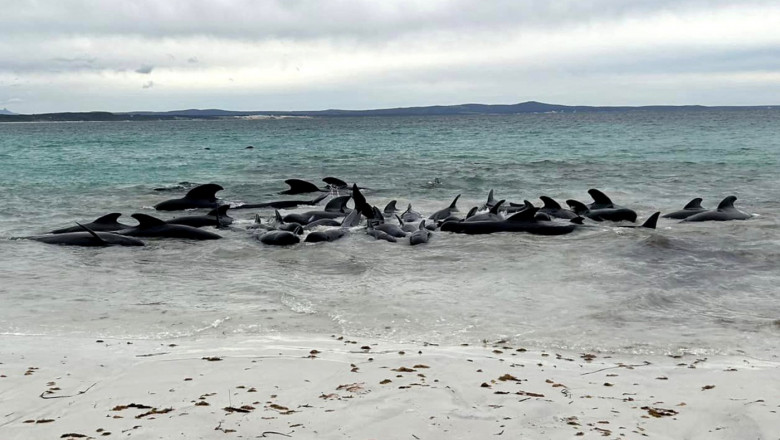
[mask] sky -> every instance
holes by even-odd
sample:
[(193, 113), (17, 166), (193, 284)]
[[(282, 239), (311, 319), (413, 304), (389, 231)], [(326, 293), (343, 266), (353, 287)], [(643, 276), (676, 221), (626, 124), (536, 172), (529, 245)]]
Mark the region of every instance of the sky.
[(780, 105), (780, 1), (746, 0), (305, 0), (0, 0), (0, 107), (19, 113), (78, 111), (160, 111), (191, 108), (218, 108), (232, 110), (284, 110), (361, 109), (470, 103), (509, 104), (532, 100), (567, 105)]

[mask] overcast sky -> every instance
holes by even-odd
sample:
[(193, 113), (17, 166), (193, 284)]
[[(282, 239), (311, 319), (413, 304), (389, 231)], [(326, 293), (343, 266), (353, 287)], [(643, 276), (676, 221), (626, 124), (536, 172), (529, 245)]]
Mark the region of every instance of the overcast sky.
[(748, 105), (780, 104), (780, 1), (742, 0), (393, 0), (371, 1), (343, 0), (38, 0), (0, 0), (0, 106), (21, 113), (100, 110), (113, 111), (219, 108), (235, 110), (279, 110), (358, 109), (474, 102), (504, 104), (533, 100), (570, 105), (634, 105), (663, 104)]

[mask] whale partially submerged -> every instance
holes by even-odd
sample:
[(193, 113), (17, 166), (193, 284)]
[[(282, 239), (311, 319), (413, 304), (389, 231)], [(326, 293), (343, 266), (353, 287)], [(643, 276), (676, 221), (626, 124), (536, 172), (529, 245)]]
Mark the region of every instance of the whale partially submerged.
[(495, 221), (454, 222), (450, 221), (446, 222), (441, 225), (441, 230), (457, 233), (468, 234), (489, 234), (501, 232), (524, 232), (537, 235), (562, 235), (570, 233), (574, 231), (577, 225), (573, 223), (566, 224), (562, 224), (550, 221), (536, 219), (537, 208), (530, 206), (523, 210), (516, 213), (504, 220)]
[(85, 232), (84, 227), (88, 228), (90, 230), (98, 232), (110, 232), (130, 228), (131, 225), (122, 224), (117, 221), (122, 214), (120, 213), (110, 213), (98, 218), (92, 222), (81, 225), (65, 228), (57, 229), (50, 232), (52, 234), (59, 234), (73, 232)]
[(136, 213), (131, 216), (138, 221), (139, 225), (123, 230), (117, 232), (118, 234), (133, 237), (147, 237), (170, 238), (176, 238), (198, 240), (209, 240), (222, 238), (220, 235), (199, 229), (191, 226), (175, 224), (170, 224), (158, 218), (144, 214)]
[(224, 189), (223, 187), (217, 184), (210, 183), (198, 186), (192, 189), (182, 198), (166, 200), (154, 206), (156, 210), (167, 211), (171, 211), (202, 208), (213, 209), (219, 206), (215, 193)]
[(728, 196), (722, 200), (715, 210), (710, 210), (698, 213), (688, 217), (681, 221), (686, 222), (717, 221), (744, 220), (752, 218), (752, 215), (741, 211), (734, 207), (734, 203), (738, 198), (735, 196)]
[(227, 215), (227, 211), (230, 207), (230, 205), (221, 205), (221, 206), (204, 215), (185, 216), (167, 220), (166, 223), (171, 224), (185, 225), (198, 228), (207, 226), (211, 226), (219, 228), (232, 224), (234, 219)]
[(45, 243), (69, 246), (97, 247), (118, 246), (144, 246), (144, 242), (134, 238), (121, 235), (110, 232), (101, 232), (95, 231), (86, 226), (77, 223), (77, 227), (81, 231), (68, 232), (38, 236), (26, 237), (28, 239)]
[(663, 218), (680, 219), (685, 219), (696, 214), (707, 211), (707, 209), (701, 206), (702, 198), (694, 198), (680, 210), (669, 213), (662, 216)]
[(637, 217), (636, 211), (614, 204), (611, 199), (602, 192), (596, 189), (590, 189), (588, 192), (594, 200), (590, 205), (586, 205), (576, 200), (570, 199), (566, 202), (577, 216), (587, 217), (595, 221), (614, 221), (612, 222), (626, 221), (635, 222)]

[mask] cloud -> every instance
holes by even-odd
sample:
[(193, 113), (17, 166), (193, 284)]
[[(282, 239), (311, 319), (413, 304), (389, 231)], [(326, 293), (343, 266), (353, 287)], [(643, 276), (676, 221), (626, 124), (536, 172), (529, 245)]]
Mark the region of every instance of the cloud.
[(143, 89), (148, 89), (154, 87), (154, 85), (155, 85), (153, 81), (149, 81), (145, 83), (142, 86)]
[[(184, 99), (193, 106), (253, 108), (257, 102), (276, 108), (374, 107), (469, 102), (512, 102), (523, 99), (556, 100), (565, 104), (644, 104), (650, 99), (673, 103), (685, 96), (695, 96), (702, 103), (722, 103), (722, 85), (745, 90), (741, 100), (763, 101), (780, 94), (780, 82), (775, 79), (780, 69), (780, 5), (776, 1), (696, 0), (577, 0), (539, 1), (399, 0), (391, 2), (336, 0), (327, 3), (316, 0), (239, 0), (216, 2), (209, 0), (137, 0), (110, 4), (96, 0), (48, 1), (17, 0), (12, 9), (0, 15), (0, 94), (17, 77), (24, 77), (27, 106), (61, 99), (59, 111), (74, 105), (96, 105), (79, 94), (84, 86), (100, 92), (106, 108), (125, 105), (149, 109), (177, 108)], [(149, 75), (154, 71), (154, 79), (165, 86), (151, 94), (137, 94), (138, 74)], [(696, 95), (686, 94), (694, 78), (702, 79)], [(630, 85), (613, 91), (605, 81)], [(128, 99), (135, 94), (148, 101), (137, 103)], [(155, 86), (150, 80), (142, 88)]]

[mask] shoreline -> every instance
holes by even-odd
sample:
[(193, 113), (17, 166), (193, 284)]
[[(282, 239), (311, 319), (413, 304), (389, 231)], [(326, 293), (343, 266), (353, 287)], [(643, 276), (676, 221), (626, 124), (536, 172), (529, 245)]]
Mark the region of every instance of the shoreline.
[(300, 438), (483, 438), (490, 436), (545, 438), (774, 438), (780, 402), (780, 358), (761, 360), (746, 356), (652, 356), (546, 350), (516, 346), (504, 341), (481, 345), (440, 346), (432, 344), (392, 343), (373, 338), (313, 335), (239, 336), (160, 340), (98, 340), (84, 337), (4, 336), (0, 336), (0, 435), (3, 439), (42, 438), (93, 438), (115, 436), (210, 438), (218, 436)]

